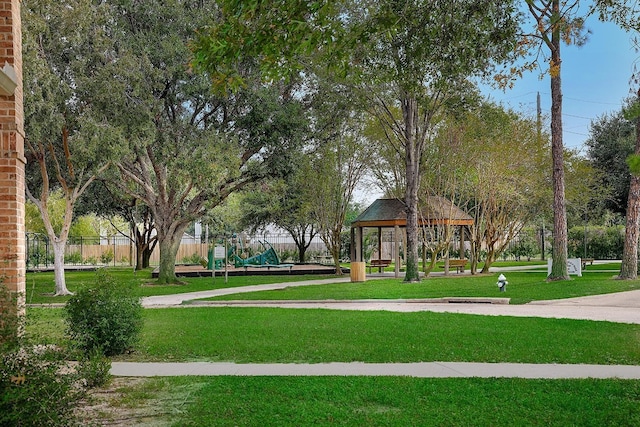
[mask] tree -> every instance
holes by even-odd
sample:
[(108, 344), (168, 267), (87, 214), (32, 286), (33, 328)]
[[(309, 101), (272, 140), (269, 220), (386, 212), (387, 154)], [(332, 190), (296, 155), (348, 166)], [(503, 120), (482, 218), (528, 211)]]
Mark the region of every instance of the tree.
[[(438, 115), (447, 102), (457, 98), (469, 77), (489, 74), (494, 60), (501, 61), (513, 53), (516, 27), (513, 1), (391, 2), (382, 1), (340, 2), (302, 2), (295, 0), (277, 2), (277, 7), (259, 1), (248, 4), (231, 1), (222, 2), (222, 14), (227, 20), (222, 24), (208, 27), (195, 42), (196, 64), (217, 76), (217, 81), (236, 82), (233, 66), (246, 58), (258, 57), (266, 69), (291, 70), (312, 52), (336, 72), (348, 75), (368, 98), (370, 110), (385, 126), (390, 143), (401, 153), (405, 161), (406, 179), (405, 203), (407, 207), (407, 264), (405, 281), (417, 281), (418, 187), (421, 157), (438, 120)], [(402, 119), (397, 119), (393, 113), (395, 107), (402, 111)]]
[(285, 179), (272, 182), (259, 184), (257, 189), (252, 190), (245, 195), (241, 208), (243, 212), (242, 225), (254, 231), (272, 224), (285, 230), (294, 241), (298, 252), (300, 262), (304, 263), (306, 259), (306, 252), (317, 233), (317, 228), (313, 218), (311, 205), (305, 197), (306, 193), (304, 189), (306, 177), (302, 173), (300, 167)]
[[(638, 166), (638, 159), (640, 159), (640, 103), (635, 103), (632, 114), (635, 118), (636, 124), (636, 141), (633, 155), (627, 158), (631, 173), (626, 215), (625, 235), (625, 239), (620, 273), (618, 278), (633, 280), (638, 278), (638, 228), (640, 221), (640, 169)], [(640, 97), (640, 90), (638, 90), (638, 97)]]
[[(119, 135), (110, 132), (93, 113), (90, 99), (84, 95), (90, 82), (85, 75), (96, 67), (102, 43), (107, 39), (104, 29), (102, 7), (88, 0), (68, 0), (63, 3), (46, 0), (30, 0), (23, 3), (23, 36), (26, 154), (28, 160), (26, 193), (29, 200), (37, 206), (43, 219), (45, 229), (54, 249), (55, 295), (69, 295), (64, 276), (64, 252), (74, 214), (74, 207), (87, 188), (109, 166), (109, 161), (118, 145)], [(49, 201), (53, 191), (60, 191), (65, 202), (62, 225), (57, 230), (49, 212)], [(92, 34), (91, 40), (83, 34)]]
[(299, 128), (304, 125), (298, 102), (293, 96), (295, 86), (273, 83), (262, 86), (255, 77), (255, 68), (248, 62), (243, 65), (243, 74), (252, 84), (228, 96), (211, 91), (209, 76), (195, 73), (189, 66), (191, 55), (188, 45), (196, 29), (206, 23), (205, 17), (217, 14), (217, 6), (211, 2), (183, 1), (177, 2), (113, 2), (115, 57), (101, 69), (102, 92), (108, 90), (109, 96), (98, 97), (95, 102), (110, 123), (127, 135), (127, 153), (116, 163), (122, 177), (118, 182), (120, 190), (143, 202), (149, 209), (154, 220), (160, 254), (158, 283), (176, 282), (175, 258), (182, 235), (190, 224), (233, 193), (256, 181), (287, 173), (300, 141), (296, 136)]
[[(346, 217), (350, 209), (355, 188), (365, 172), (367, 154), (362, 138), (357, 129), (350, 127), (356, 119), (352, 118), (343, 124), (333, 139), (327, 143), (321, 145), (312, 155), (309, 178), (311, 185), (307, 185), (308, 196), (311, 201), (312, 212), (318, 227), (320, 236), (328, 249), (333, 259), (337, 274), (342, 275), (340, 260), (342, 237)], [(315, 176), (315, 182), (310, 180)]]
[[(486, 104), (474, 111), (475, 118), (469, 117), (470, 143), (480, 148), (477, 157), (470, 161), (473, 165), (473, 178), (466, 189), (471, 191), (469, 197), (472, 202), (471, 212), (475, 220), (474, 233), (475, 248), (485, 247), (487, 253), (482, 273), (487, 273), (492, 263), (507, 249), (509, 244), (531, 220), (540, 213), (546, 196), (545, 188), (548, 184), (548, 176), (541, 172), (547, 164), (544, 153), (548, 146), (544, 139), (538, 138), (536, 122), (518, 116), (495, 105)], [(508, 156), (508, 152), (517, 152), (518, 156)]]
[[(89, 189), (93, 197), (83, 200), (81, 204), (81, 211), (92, 212), (109, 221), (111, 226), (121, 235), (131, 240), (136, 248), (136, 254), (135, 271), (149, 268), (151, 255), (157, 244), (154, 221), (149, 207), (134, 197), (119, 190), (113, 183), (118, 181), (117, 174), (111, 173), (95, 183)], [(112, 220), (115, 216), (124, 218), (129, 227), (123, 227), (119, 224), (114, 224)]]
[(576, 150), (565, 150), (566, 193), (568, 220), (569, 225), (589, 222), (591, 220), (604, 216), (603, 206), (607, 200), (611, 200), (611, 189), (604, 180), (604, 173), (595, 167), (591, 161)]
[[(638, 228), (640, 221), (640, 170), (633, 171), (630, 181), (627, 205), (626, 218), (625, 240), (621, 268), (618, 278), (623, 279), (636, 279), (638, 275)], [(601, 19), (610, 19), (628, 31), (640, 32), (640, 7), (636, 1), (620, 0), (597, 0), (594, 5), (600, 13)], [(637, 100), (640, 96), (640, 90), (638, 88), (636, 101), (628, 110), (628, 116), (635, 121), (635, 144), (634, 155), (637, 159), (640, 155), (640, 105)], [(629, 159), (634, 163), (633, 157)]]
[[(546, 165), (545, 150), (548, 146), (538, 135), (535, 123), (497, 105), (485, 101), (457, 115), (450, 115), (440, 128), (427, 157), (423, 185), (431, 194), (444, 196), (468, 212), (475, 220), (470, 229), (471, 272), (476, 272), (481, 250), (486, 250), (486, 257), (482, 273), (488, 272), (491, 265), (510, 243), (541, 209), (546, 195), (545, 189), (548, 184), (548, 176), (540, 172)], [(448, 251), (453, 228), (440, 226), (439, 245), (431, 245), (438, 251)], [(507, 153), (515, 153), (519, 154), (513, 157)]]
[(631, 176), (627, 165), (625, 161), (627, 157), (633, 153), (635, 142), (635, 125), (632, 120), (626, 118), (623, 110), (615, 113), (604, 115), (591, 122), (589, 136), (585, 142), (587, 149), (587, 156), (595, 168), (601, 172), (603, 185), (611, 189), (611, 197), (605, 200), (604, 207), (615, 213), (625, 214)]
[[(489, 74), (494, 60), (506, 60), (513, 51), (516, 27), (512, 2), (472, 2), (460, 1), (446, 3), (433, 2), (399, 3), (373, 2), (363, 18), (363, 33), (368, 41), (352, 55), (363, 94), (369, 94), (369, 111), (382, 123), (389, 142), (404, 158), (406, 185), (404, 199), (407, 211), (407, 245), (405, 282), (418, 281), (418, 198), (422, 159), (445, 110), (464, 102), (460, 96), (469, 93), (468, 77)], [(401, 114), (399, 119), (394, 113), (394, 107), (399, 107)]]
[(526, 0), (528, 9), (535, 22), (535, 33), (525, 38), (525, 44), (537, 39), (536, 50), (542, 45), (550, 51), (549, 64), (549, 69), (552, 105), (551, 110), (551, 142), (553, 195), (554, 232), (553, 237), (552, 270), (547, 280), (569, 280), (567, 265), (567, 224), (566, 215), (563, 136), (562, 125), (561, 42), (581, 44), (586, 41), (582, 31), (584, 19), (576, 15), (578, 0), (568, 2), (560, 0)]

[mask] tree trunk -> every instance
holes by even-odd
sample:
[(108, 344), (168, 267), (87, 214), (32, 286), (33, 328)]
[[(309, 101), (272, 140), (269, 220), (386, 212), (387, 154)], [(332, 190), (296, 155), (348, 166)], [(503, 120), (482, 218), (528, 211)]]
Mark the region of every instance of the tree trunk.
[(638, 275), (638, 228), (640, 216), (640, 178), (636, 176), (631, 177), (626, 214), (626, 224), (625, 237), (621, 267), (618, 279), (633, 280), (637, 279)]
[(335, 274), (340, 276), (343, 275), (342, 269), (340, 264), (341, 234), (341, 229), (332, 231), (331, 242), (331, 247), (330, 249), (334, 263), (336, 269)]
[(142, 269), (146, 269), (150, 267), (150, 259), (152, 255), (155, 244), (150, 248), (148, 245), (144, 248), (142, 255)]
[[(569, 280), (567, 264), (568, 254), (567, 243), (568, 245), (564, 175), (562, 113), (561, 67), (560, 44), (561, 44), (559, 23), (553, 27), (552, 36), (551, 59), (551, 96), (552, 100), (551, 115), (552, 157), (553, 203), (554, 218), (553, 241), (552, 268), (548, 280)], [(559, 22), (560, 10), (559, 0), (553, 0), (553, 18)]]
[[(626, 223), (624, 247), (621, 267), (618, 279), (631, 280), (637, 279), (638, 275), (638, 230), (640, 218), (640, 177), (634, 172), (631, 177), (626, 214)], [(640, 116), (636, 120), (636, 141), (634, 155), (640, 155)], [(640, 90), (637, 95), (640, 96)]]
[(66, 240), (62, 240), (50, 237), (53, 246), (54, 256), (54, 267), (55, 289), (55, 296), (73, 295), (73, 293), (68, 290), (66, 286), (64, 264), (64, 260), (66, 244)]
[(162, 236), (158, 234), (159, 254), (159, 270), (157, 282), (160, 284), (165, 284), (180, 283), (175, 273), (175, 262), (180, 243), (182, 236), (182, 228), (177, 232), (167, 234)]
[(303, 243), (302, 242), (296, 247), (298, 248), (299, 260), (300, 263), (303, 264), (305, 263), (307, 246)]
[(407, 220), (406, 225), (407, 240), (406, 255), (406, 270), (404, 282), (420, 282), (418, 259), (418, 195), (420, 175), (419, 176), (420, 156), (420, 145), (416, 138), (417, 115), (418, 109), (417, 103), (415, 99), (405, 99), (402, 103), (403, 116), (405, 129), (406, 190), (405, 193), (405, 204)]
[(145, 245), (141, 243), (136, 239), (136, 258), (135, 271), (139, 271), (143, 269), (143, 255), (146, 245)]

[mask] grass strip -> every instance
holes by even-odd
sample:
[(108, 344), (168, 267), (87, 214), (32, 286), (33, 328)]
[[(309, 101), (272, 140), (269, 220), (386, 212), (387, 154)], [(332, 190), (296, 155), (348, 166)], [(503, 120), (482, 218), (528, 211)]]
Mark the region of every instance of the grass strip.
[(572, 277), (571, 281), (557, 282), (546, 282), (546, 272), (505, 272), (508, 282), (507, 291), (502, 294), (496, 284), (498, 273), (474, 276), (453, 274), (448, 277), (438, 276), (425, 279), (418, 283), (405, 283), (400, 279), (380, 279), (357, 283), (341, 283), (300, 287), (290, 287), (282, 290), (264, 291), (240, 294), (234, 294), (211, 298), (206, 300), (316, 300), (331, 299), (342, 300), (365, 299), (411, 299), (453, 297), (509, 297), (512, 304), (522, 304), (537, 300), (559, 299), (626, 291), (640, 289), (640, 280), (628, 281), (615, 280), (612, 272), (589, 272), (580, 277)]
[[(293, 377), (284, 378), (264, 377), (175, 377), (150, 380), (162, 385), (162, 389), (181, 403), (177, 417), (173, 417), (173, 426), (299, 426), (303, 425), (388, 426), (520, 426), (640, 426), (640, 381), (618, 380), (534, 380), (512, 379), (420, 379), (397, 377)], [(169, 405), (175, 408), (177, 403), (170, 400)]]
[(134, 361), (189, 361), (196, 360), (250, 362), (314, 363), (337, 362), (404, 362), (439, 361), (540, 363), (640, 364), (640, 325), (574, 320), (485, 316), (421, 312), (411, 313), (339, 311), (312, 309), (244, 308), (223, 307), (219, 308), (183, 308), (146, 310), (142, 339), (135, 352), (125, 358)]

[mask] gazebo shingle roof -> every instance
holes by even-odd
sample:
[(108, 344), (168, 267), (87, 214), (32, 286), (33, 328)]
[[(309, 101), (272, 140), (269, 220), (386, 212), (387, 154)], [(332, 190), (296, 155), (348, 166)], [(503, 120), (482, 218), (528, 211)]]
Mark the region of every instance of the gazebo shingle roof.
[[(405, 205), (403, 201), (395, 199), (377, 199), (361, 214), (352, 222), (352, 227), (373, 227), (406, 226), (406, 214)], [(464, 225), (473, 225), (473, 218), (446, 198), (439, 196), (429, 196), (425, 205), (421, 207), (418, 220), (420, 225), (435, 224)]]

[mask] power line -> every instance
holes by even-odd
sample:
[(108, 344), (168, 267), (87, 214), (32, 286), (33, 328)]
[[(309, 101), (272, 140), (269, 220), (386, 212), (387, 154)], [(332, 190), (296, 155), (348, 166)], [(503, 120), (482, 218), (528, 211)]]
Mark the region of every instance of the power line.
[[(623, 104), (619, 102), (618, 103), (614, 103), (598, 101), (589, 100), (581, 99), (577, 98), (567, 97), (563, 95), (563, 98), (566, 99), (575, 101), (588, 103), (605, 105), (609, 105), (622, 106)], [(546, 95), (550, 95), (549, 93), (541, 92)]]

